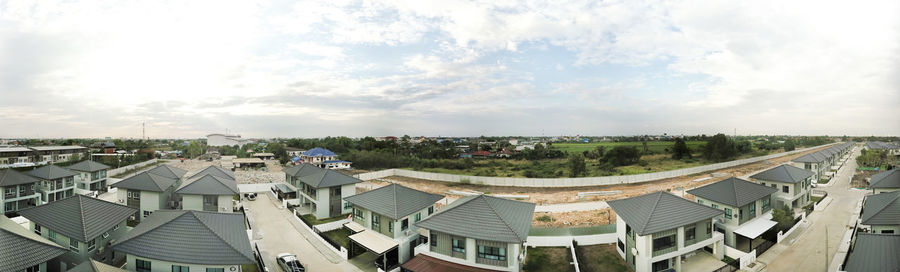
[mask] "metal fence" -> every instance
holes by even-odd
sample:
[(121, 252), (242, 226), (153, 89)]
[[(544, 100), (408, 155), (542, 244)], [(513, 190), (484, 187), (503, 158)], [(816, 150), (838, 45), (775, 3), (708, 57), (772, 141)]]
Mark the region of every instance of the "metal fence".
[(740, 259), (736, 259), (729, 262), (725, 265), (713, 271), (716, 272), (733, 272), (739, 270), (740, 266)]
[(576, 187), (639, 183), (663, 179), (703, 173), (741, 165), (763, 161), (783, 156), (804, 152), (834, 144), (824, 145), (768, 155), (719, 163), (660, 172), (630, 175), (571, 178), (529, 178), (495, 177), (460, 175), (415, 171), (402, 169), (390, 169), (354, 175), (359, 179), (369, 180), (393, 176), (401, 176), (413, 178), (458, 183), (497, 186), (532, 187)]
[(258, 267), (261, 272), (269, 271), (266, 267), (260, 250), (258, 246), (259, 245), (254, 245), (255, 249), (254, 256), (256, 260)]

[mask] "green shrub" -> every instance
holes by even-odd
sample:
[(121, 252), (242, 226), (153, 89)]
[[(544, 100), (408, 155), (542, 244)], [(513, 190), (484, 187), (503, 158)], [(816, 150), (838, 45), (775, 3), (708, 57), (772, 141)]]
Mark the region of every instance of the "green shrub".
[(552, 220), (550, 216), (548, 215), (542, 215), (537, 218), (538, 221), (545, 222), (550, 222)]

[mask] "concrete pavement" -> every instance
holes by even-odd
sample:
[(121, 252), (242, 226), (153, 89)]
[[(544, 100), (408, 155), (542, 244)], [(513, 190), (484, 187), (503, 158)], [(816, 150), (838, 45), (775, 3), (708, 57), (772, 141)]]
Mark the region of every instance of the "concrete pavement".
[(361, 271), (355, 266), (344, 260), (334, 263), (324, 256), (322, 252), (307, 239), (305, 235), (316, 235), (304, 230), (295, 228), (288, 219), (292, 216), (289, 211), (276, 208), (269, 199), (269, 194), (259, 194), (257, 201), (244, 202), (250, 208), (246, 211), (253, 225), (254, 241), (257, 241), (265, 263), (270, 272), (276, 272), (280, 270), (275, 263), (275, 256), (280, 253), (290, 253), (295, 254), (309, 271)]
[(764, 271), (828, 271), (827, 266), (831, 262), (846, 231), (854, 225), (847, 225), (858, 204), (866, 196), (867, 190), (850, 189), (850, 178), (857, 167), (855, 159), (860, 153), (859, 148), (855, 148), (851, 157), (847, 161), (827, 187), (820, 187), (815, 189), (828, 192), (828, 197), (832, 198), (832, 202), (822, 211), (815, 211), (808, 216), (805, 222), (781, 243), (776, 245), (759, 257), (757, 261), (765, 264)]

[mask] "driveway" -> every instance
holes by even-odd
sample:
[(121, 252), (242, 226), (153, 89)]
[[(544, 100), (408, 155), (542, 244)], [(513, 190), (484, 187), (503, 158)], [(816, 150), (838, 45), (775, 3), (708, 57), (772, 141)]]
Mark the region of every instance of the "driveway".
[(285, 252), (295, 254), (309, 271), (361, 271), (345, 260), (335, 264), (327, 259), (287, 220), (292, 216), (289, 211), (277, 208), (269, 199), (269, 194), (261, 193), (257, 200), (244, 202), (249, 208), (246, 212), (253, 225), (254, 241), (257, 241), (264, 261), (270, 272), (280, 271), (275, 262), (275, 255)]
[(854, 148), (853, 154), (839, 171), (829, 186), (815, 189), (828, 191), (828, 196), (834, 200), (822, 211), (815, 211), (807, 217), (807, 223), (802, 226), (780, 243), (774, 246), (756, 260), (766, 264), (766, 271), (826, 271), (827, 265), (831, 262), (846, 231), (854, 226), (847, 225), (858, 204), (866, 195), (867, 191), (850, 188), (850, 178), (857, 166), (855, 159), (860, 153), (859, 148)]

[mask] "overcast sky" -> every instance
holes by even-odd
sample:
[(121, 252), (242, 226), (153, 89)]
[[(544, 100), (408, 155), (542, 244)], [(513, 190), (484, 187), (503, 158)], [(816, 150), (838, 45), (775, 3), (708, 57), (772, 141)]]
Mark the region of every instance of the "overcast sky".
[(608, 1), (539, 2), (501, 1), (298, 1), (256, 2), (194, 1), (0, 1), (0, 137), (141, 137), (141, 122), (146, 122), (148, 137), (196, 137), (228, 131), (248, 137), (300, 137), (386, 135), (601, 135), (734, 133), (743, 134), (842, 135), (900, 135), (900, 1), (678, 1), (674, 2)]

